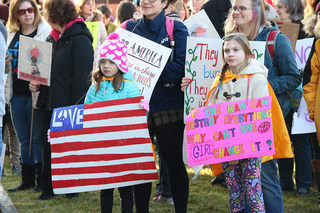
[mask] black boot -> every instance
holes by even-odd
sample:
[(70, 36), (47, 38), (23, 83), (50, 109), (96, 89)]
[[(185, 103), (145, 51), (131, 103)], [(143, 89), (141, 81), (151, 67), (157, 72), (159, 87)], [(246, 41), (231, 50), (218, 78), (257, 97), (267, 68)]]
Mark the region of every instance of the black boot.
[(33, 191), (36, 193), (42, 192), (42, 163), (36, 163), (36, 169), (37, 179), (36, 177), (37, 186), (33, 188)]
[(8, 189), (9, 192), (12, 192), (24, 190), (31, 188), (33, 188), (35, 185), (35, 177), (36, 167), (34, 163), (34, 165), (30, 165), (22, 164), (22, 180), (21, 184), (17, 187), (12, 189)]
[(315, 181), (317, 186), (318, 192), (318, 205), (320, 209), (320, 159), (314, 159), (312, 160), (311, 161), (312, 169), (314, 174), (315, 180), (317, 181)]
[(79, 193), (68, 193), (70, 194), (66, 194), (66, 198), (71, 199), (79, 198)]

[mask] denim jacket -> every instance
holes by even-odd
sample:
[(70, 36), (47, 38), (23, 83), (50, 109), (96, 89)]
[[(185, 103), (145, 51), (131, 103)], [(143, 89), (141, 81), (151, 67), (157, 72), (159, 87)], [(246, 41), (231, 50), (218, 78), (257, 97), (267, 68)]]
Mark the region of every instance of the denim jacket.
[[(274, 59), (276, 66), (273, 65), (271, 57), (268, 50), (266, 45), (264, 64), (269, 70), (268, 75), (268, 80), (276, 95), (284, 116), (285, 118), (288, 113), (290, 109), (289, 106), (289, 101), (287, 92), (291, 91), (298, 87), (302, 81), (302, 77), (299, 72), (293, 53), (291, 44), (288, 38), (284, 35), (280, 33), (276, 38), (275, 48)], [(269, 28), (265, 27), (259, 34), (254, 41), (266, 41), (268, 33), (273, 30), (279, 30), (277, 26), (274, 22), (270, 20), (272, 27)]]

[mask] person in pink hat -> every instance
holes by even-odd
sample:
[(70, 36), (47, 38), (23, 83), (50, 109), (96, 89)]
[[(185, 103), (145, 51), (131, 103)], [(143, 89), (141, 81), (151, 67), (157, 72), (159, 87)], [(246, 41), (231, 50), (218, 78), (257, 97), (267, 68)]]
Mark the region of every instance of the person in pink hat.
[[(92, 72), (92, 81), (93, 85), (89, 88), (85, 101), (85, 104), (103, 101), (121, 99), (141, 96), (140, 90), (137, 87), (132, 80), (131, 73), (126, 63), (127, 61), (127, 46), (122, 42), (121, 42), (117, 33), (111, 33), (108, 38), (108, 40), (103, 43), (99, 49), (97, 60), (98, 68)], [(133, 190), (132, 186), (118, 188), (122, 202), (121, 201), (122, 208), (122, 212), (133, 212)], [(100, 191), (101, 212), (106, 213), (112, 213), (113, 201), (113, 193), (114, 189), (106, 189)], [(149, 105), (146, 100), (141, 100), (140, 104), (148, 113), (149, 109)]]

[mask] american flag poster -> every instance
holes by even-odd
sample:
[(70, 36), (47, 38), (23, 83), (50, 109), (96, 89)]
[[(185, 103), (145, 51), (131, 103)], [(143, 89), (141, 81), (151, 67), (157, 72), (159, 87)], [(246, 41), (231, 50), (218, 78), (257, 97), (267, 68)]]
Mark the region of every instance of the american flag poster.
[(52, 182), (54, 193), (59, 194), (90, 191), (134, 185), (149, 182), (156, 181), (158, 177), (149, 136), (145, 110), (139, 106), (139, 102), (144, 97), (135, 97), (131, 98), (100, 102), (90, 104), (78, 105), (54, 109), (51, 122), (50, 134), (52, 173)]

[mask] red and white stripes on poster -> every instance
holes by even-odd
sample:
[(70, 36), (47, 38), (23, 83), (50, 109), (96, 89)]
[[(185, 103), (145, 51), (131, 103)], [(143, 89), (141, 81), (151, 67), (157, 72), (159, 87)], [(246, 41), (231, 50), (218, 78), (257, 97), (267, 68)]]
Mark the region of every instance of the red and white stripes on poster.
[[(54, 193), (59, 194), (90, 191), (134, 185), (154, 181), (156, 181), (158, 177), (149, 136), (145, 110), (140, 107), (139, 103), (142, 97), (131, 98), (100, 102), (63, 108), (55, 109), (52, 120), (51, 127), (51, 137), (52, 181)], [(53, 130), (54, 122), (60, 122), (59, 129)], [(78, 128), (73, 128), (76, 120), (78, 121)], [(68, 121), (67, 127), (62, 126)]]

